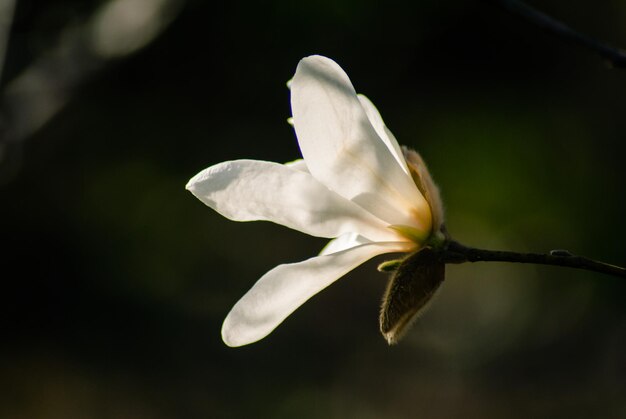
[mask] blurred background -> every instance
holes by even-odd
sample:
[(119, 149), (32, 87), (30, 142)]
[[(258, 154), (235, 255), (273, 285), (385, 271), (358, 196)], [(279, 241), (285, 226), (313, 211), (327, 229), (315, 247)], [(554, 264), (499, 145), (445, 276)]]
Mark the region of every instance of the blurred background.
[[(234, 350), (221, 343), (220, 326), (229, 309), (262, 274), (281, 263), (301, 261), (316, 254), (325, 242), (269, 223), (233, 223), (212, 212), (183, 188), (188, 179), (203, 168), (227, 159), (248, 158), (284, 162), (300, 157), (295, 136), (286, 119), (291, 115), (286, 84), (301, 57), (316, 53), (334, 58), (349, 74), (357, 90), (371, 98), (400, 142), (420, 150), (443, 193), (449, 230), (458, 241), (479, 247), (542, 252), (557, 248), (622, 265), (626, 264), (625, 238), (626, 71), (611, 69), (593, 53), (569, 44), (485, 1), (319, 0), (310, 1), (218, 2), (184, 0), (5, 0), (0, 7), (0, 56), (3, 60), (0, 97), (0, 236), (2, 240), (0, 311), (0, 418), (429, 418), (626, 417), (626, 283), (623, 279), (561, 268), (489, 263), (451, 266), (437, 298), (399, 345), (389, 348), (378, 331), (378, 307), (387, 278), (374, 269), (385, 257), (366, 263), (308, 302), (264, 341)], [(532, 3), (581, 31), (626, 47), (626, 2), (616, 0), (571, 2), (547, 0)]]

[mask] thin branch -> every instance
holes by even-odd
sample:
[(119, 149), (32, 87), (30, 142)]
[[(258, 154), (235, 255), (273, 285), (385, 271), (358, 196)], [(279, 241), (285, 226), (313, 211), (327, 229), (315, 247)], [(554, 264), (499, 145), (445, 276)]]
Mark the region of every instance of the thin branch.
[(533, 23), (551, 32), (557, 36), (564, 39), (583, 46), (595, 52), (608, 61), (614, 68), (626, 68), (626, 51), (622, 49), (614, 47), (587, 35), (574, 30), (562, 22), (530, 6), (522, 1), (516, 0), (495, 0), (509, 11), (524, 18)]
[(479, 249), (465, 246), (455, 241), (450, 241), (444, 253), (444, 259), (446, 263), (485, 262), (507, 262), (549, 265), (566, 267), (591, 271), (626, 278), (626, 268), (621, 267), (594, 260), (580, 256), (573, 255), (567, 251), (563, 250), (554, 250), (547, 254), (531, 253), (524, 253)]

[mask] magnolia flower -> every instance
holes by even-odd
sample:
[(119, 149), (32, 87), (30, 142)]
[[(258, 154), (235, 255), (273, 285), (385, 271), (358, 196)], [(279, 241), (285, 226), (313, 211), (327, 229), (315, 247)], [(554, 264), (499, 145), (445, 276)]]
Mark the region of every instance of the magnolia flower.
[[(253, 160), (236, 160), (219, 163), (202, 171), (192, 178), (186, 186), (196, 197), (222, 215), (234, 221), (266, 220), (277, 223), (313, 236), (331, 239), (319, 255), (301, 262), (279, 265), (262, 276), (234, 306), (223, 323), (222, 338), (228, 346), (241, 346), (260, 340), (271, 332), (288, 316), (311, 297), (356, 267), (378, 255), (397, 252), (414, 254), (442, 235), (443, 213), (439, 194), (420, 156), (415, 152), (401, 147), (384, 123), (377, 109), (365, 96), (357, 95), (347, 75), (333, 60), (320, 56), (311, 56), (301, 60), (290, 84), (291, 93), (292, 121), (303, 158), (286, 164)], [(385, 336), (391, 343), (396, 337), (395, 324), (389, 325), (386, 332), (381, 322)], [(399, 313), (399, 327), (403, 327), (415, 313)]]

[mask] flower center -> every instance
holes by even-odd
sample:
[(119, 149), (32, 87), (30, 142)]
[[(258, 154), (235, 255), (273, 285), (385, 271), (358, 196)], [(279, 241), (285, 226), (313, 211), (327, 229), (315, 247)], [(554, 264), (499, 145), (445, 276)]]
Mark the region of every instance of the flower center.
[(403, 237), (408, 239), (413, 242), (421, 246), (427, 241), (430, 235), (430, 231), (427, 232), (421, 229), (412, 226), (406, 225), (389, 225), (388, 228), (398, 233)]

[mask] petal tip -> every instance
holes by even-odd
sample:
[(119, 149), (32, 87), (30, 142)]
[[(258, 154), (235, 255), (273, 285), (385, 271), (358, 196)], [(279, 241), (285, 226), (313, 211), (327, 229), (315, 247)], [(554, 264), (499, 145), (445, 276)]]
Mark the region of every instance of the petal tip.
[(193, 193), (193, 191), (195, 184), (195, 177), (189, 180), (185, 186), (185, 189)]
[(196, 188), (197, 190), (197, 185), (205, 179), (210, 168), (207, 168), (202, 170), (195, 175), (191, 178), (189, 180), (185, 186), (185, 189), (195, 194)]
[(221, 332), (221, 336), (223, 341), (227, 346), (232, 347), (239, 347), (247, 344), (252, 342), (245, 342), (238, 338), (238, 334), (233, 331), (229, 319), (228, 315), (222, 326)]
[[(320, 55), (311, 55), (301, 59), (298, 64), (297, 68), (296, 73), (304, 67), (307, 67), (320, 70), (321, 68), (325, 68), (332, 67), (334, 71), (338, 70), (343, 73), (343, 71), (336, 61), (324, 56)], [(294, 86), (293, 82), (295, 77), (290, 80), (292, 82), (289, 87), (293, 91)]]
[(329, 58), (322, 55), (317, 54), (313, 54), (303, 58), (299, 61), (311, 61), (315, 60), (322, 61), (327, 61), (334, 62), (333, 60)]

